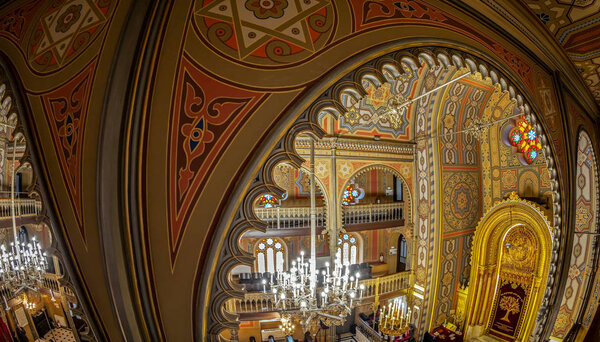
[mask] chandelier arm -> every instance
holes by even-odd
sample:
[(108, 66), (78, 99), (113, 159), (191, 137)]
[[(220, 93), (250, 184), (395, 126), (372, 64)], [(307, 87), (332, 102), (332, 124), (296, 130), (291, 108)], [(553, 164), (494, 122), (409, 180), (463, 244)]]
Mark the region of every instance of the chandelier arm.
[(14, 129), (16, 127), (12, 125), (6, 123), (0, 122), (0, 126), (2, 126), (6, 127), (10, 129)]
[(446, 82), (439, 86), (427, 92), (409, 100), (409, 101), (403, 104), (398, 107), (399, 109), (402, 108), (407, 107), (414, 102), (446, 86), (456, 82), (461, 79), (471, 74), (472, 72), (470, 71), (462, 75), (447, 82)]
[[(423, 136), (417, 137), (416, 136), (415, 141), (419, 141), (421, 140), (439, 138), (448, 136), (455, 135), (467, 132), (472, 128), (470, 127), (468, 128), (457, 131), (437, 135), (429, 136)], [(518, 117), (524, 115), (522, 114), (515, 114), (510, 116), (490, 122), (481, 125), (481, 128), (486, 128), (491, 126), (497, 123), (506, 121), (513, 118)]]
[(12, 165), (11, 188), (11, 212), (13, 231), (13, 235), (17, 258), (20, 260), (20, 249), (18, 245), (18, 239), (16, 225), (15, 201), (15, 175), (16, 153), (16, 137), (13, 137), (13, 152)]

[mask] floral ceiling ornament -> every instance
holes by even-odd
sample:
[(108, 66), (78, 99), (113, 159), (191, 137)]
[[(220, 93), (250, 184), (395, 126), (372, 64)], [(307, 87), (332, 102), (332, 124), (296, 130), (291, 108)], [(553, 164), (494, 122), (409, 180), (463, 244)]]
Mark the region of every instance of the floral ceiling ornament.
[(60, 15), (56, 24), (55, 31), (65, 33), (77, 22), (81, 15), (82, 7), (84, 7), (80, 4), (77, 5), (73, 4), (68, 7), (68, 9)]
[(284, 15), (284, 11), (288, 6), (287, 0), (247, 0), (245, 3), (245, 7), (249, 10), (253, 12), (256, 17), (261, 19), (274, 18), (280, 18)]

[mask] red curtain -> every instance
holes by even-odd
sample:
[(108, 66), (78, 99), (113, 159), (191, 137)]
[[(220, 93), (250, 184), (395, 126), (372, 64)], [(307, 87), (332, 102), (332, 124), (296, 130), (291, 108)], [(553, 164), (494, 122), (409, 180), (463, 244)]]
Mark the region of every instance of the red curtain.
[(11, 342), (13, 341), (9, 330), (3, 319), (0, 318), (0, 342)]

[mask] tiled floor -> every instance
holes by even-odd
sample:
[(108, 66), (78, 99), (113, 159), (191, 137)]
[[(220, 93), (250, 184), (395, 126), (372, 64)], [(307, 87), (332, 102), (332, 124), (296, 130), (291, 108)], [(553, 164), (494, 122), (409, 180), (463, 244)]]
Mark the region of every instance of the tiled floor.
[(35, 341), (37, 342), (48, 342), (52, 341), (57, 342), (74, 342), (76, 341), (72, 331), (64, 328), (59, 328), (51, 330), (47, 333), (46, 334), (43, 339), (39, 339)]

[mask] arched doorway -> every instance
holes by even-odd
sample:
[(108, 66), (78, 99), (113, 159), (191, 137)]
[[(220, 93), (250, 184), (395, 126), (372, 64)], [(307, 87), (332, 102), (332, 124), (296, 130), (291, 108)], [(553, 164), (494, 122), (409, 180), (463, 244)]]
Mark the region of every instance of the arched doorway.
[(466, 339), (473, 339), (483, 335), (491, 335), (498, 339), (508, 341), (525, 341), (533, 330), (538, 310), (541, 304), (550, 262), (550, 254), (552, 247), (552, 235), (549, 222), (543, 212), (532, 203), (521, 199), (513, 192), (508, 199), (498, 203), (489, 210), (479, 223), (476, 231), (473, 245), (471, 274), (465, 311), (467, 316), (465, 320)]
[(407, 265), (407, 245), (405, 237), (401, 234), (400, 234), (398, 238), (397, 257), (397, 259), (396, 272), (400, 272), (408, 270)]

